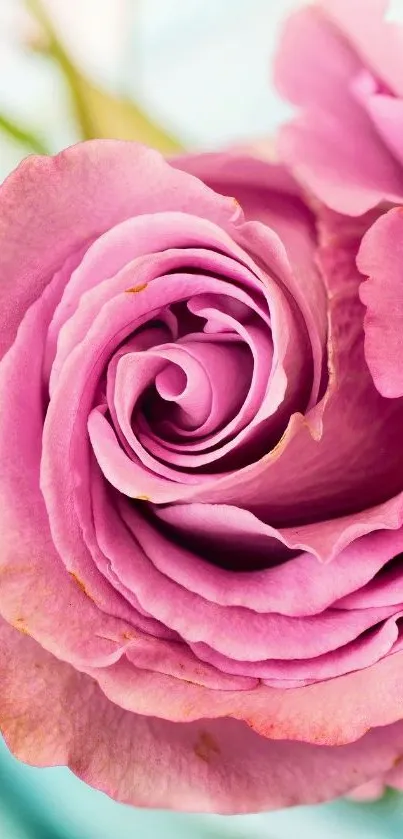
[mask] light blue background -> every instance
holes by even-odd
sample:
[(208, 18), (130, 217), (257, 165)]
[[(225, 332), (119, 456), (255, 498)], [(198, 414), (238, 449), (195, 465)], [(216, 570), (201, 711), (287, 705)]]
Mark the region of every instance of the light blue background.
[[(111, 67), (105, 59), (99, 70), (100, 80), (137, 97), (190, 147), (211, 147), (270, 133), (289, 112), (267, 83), (269, 61), (273, 51), (281, 18), (298, 0), (141, 0), (127, 0), (127, 23), (122, 40), (121, 67)], [(64, 768), (40, 770), (20, 764), (0, 745), (0, 839), (122, 839), (228, 837), (232, 839), (343, 839), (362, 837), (368, 839), (400, 839), (403, 835), (403, 797), (391, 793), (382, 801), (372, 805), (360, 805), (345, 801), (332, 804), (248, 817), (208, 817), (137, 810), (118, 805), (102, 794), (88, 788)], [(0, 58), (0, 109), (7, 107), (18, 119), (26, 119), (49, 138), (52, 152), (76, 140), (74, 127), (60, 80), (44, 61), (10, 47), (3, 49)], [(0, 137), (0, 180), (19, 160), (22, 151)], [(18, 0), (0, 0), (4, 9)], [(79, 0), (65, 0), (74, 4), (80, 7)], [(111, 72), (104, 78), (106, 67)]]
[(345, 801), (314, 807), (298, 808), (280, 812), (251, 816), (220, 817), (137, 810), (117, 804), (102, 794), (87, 787), (64, 768), (38, 770), (21, 764), (9, 755), (4, 748), (0, 752), (0, 836), (4, 839), (156, 839), (217, 839), (221, 837), (231, 839), (337, 839), (401, 839), (403, 832), (403, 797), (391, 792), (377, 804), (360, 805)]

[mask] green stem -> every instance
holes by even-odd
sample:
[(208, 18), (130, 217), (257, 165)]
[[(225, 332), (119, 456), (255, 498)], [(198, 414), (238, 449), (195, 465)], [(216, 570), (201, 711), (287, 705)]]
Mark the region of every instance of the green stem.
[(61, 70), (69, 87), (78, 122), (81, 130), (82, 140), (92, 139), (94, 135), (92, 123), (88, 115), (85, 101), (80, 88), (79, 77), (75, 67), (64, 48), (58, 37), (51, 21), (40, 0), (25, 0), (27, 8), (40, 26), (47, 40), (46, 53), (57, 63)]
[(41, 139), (34, 133), (30, 130), (18, 124), (8, 117), (3, 114), (0, 114), (0, 130), (2, 131), (19, 143), (25, 146), (32, 152), (39, 154), (49, 154), (49, 151)]
[(84, 76), (72, 61), (59, 38), (51, 20), (40, 0), (25, 0), (28, 9), (40, 26), (46, 39), (46, 53), (59, 67), (67, 83), (82, 139), (85, 140), (102, 137), (117, 137), (121, 139), (137, 140), (153, 146), (167, 155), (183, 151), (181, 144), (134, 102), (110, 95)]

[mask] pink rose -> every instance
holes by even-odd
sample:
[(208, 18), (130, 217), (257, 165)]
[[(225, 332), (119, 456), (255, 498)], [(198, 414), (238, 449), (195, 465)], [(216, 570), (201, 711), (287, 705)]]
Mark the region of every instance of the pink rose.
[(365, 363), (356, 249), (371, 219), (346, 220), (331, 212), (321, 215), (318, 238), (312, 214), (287, 172), (245, 153), (193, 156), (169, 165), (158, 154), (133, 144), (98, 141), (73, 147), (55, 158), (28, 158), (0, 189), (1, 363), (0, 718), (6, 741), (17, 756), (35, 765), (66, 764), (87, 782), (131, 804), (202, 811), (245, 812), (327, 799), (377, 779), (398, 783), (403, 749), (402, 603), (403, 499), (402, 399), (385, 399), (374, 386)]

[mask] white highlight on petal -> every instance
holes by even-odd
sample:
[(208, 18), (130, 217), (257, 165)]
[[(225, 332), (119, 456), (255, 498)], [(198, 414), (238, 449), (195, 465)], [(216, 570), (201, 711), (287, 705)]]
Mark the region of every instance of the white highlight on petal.
[(394, 23), (403, 24), (403, 0), (389, 0), (385, 15), (385, 19), (387, 22)]

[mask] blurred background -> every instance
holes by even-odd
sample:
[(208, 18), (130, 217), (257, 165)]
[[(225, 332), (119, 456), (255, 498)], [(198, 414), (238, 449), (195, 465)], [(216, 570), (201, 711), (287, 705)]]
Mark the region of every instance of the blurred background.
[[(210, 149), (270, 136), (291, 111), (281, 102), (270, 83), (270, 64), (282, 21), (301, 0), (0, 0), (0, 181), (29, 153), (53, 153), (79, 140), (94, 137), (134, 138), (170, 153), (184, 149)], [(353, 837), (400, 839), (403, 835), (403, 797), (389, 791), (381, 801), (367, 805), (347, 801), (248, 817), (191, 816), (182, 814), (135, 810), (113, 802), (104, 795), (88, 788), (65, 768), (39, 770), (19, 764), (0, 743), (0, 838), (5, 839), (122, 839), (227, 837), (231, 839), (293, 839), (297, 835), (311, 839), (349, 839)]]
[(269, 134), (289, 111), (268, 84), (270, 59), (281, 21), (297, 0), (127, 0), (0, 0), (0, 177), (4, 177), (23, 155), (38, 150), (55, 151), (80, 139), (96, 136), (135, 137), (169, 151), (177, 145), (187, 148), (212, 148), (232, 142)]

